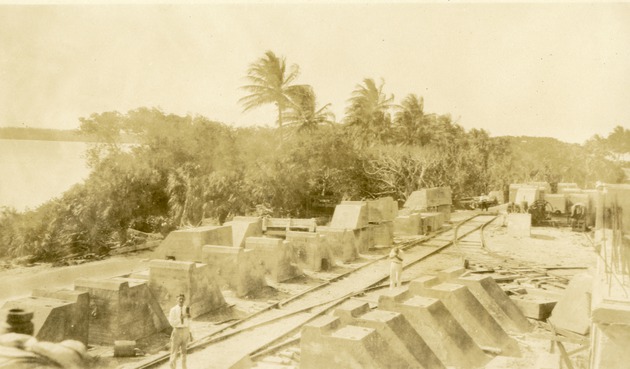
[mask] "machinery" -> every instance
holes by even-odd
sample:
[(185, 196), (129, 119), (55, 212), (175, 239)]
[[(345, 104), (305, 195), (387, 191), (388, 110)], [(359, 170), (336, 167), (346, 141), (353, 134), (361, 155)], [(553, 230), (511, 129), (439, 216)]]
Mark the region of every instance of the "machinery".
[(548, 224), (551, 220), (551, 215), (554, 211), (553, 207), (548, 201), (538, 199), (528, 206), (528, 211), (531, 215), (531, 222), (532, 226), (540, 226)]
[(586, 221), (587, 209), (584, 203), (575, 203), (571, 208), (570, 214), (570, 218), (571, 226), (573, 231), (579, 231), (583, 232), (588, 231), (588, 226), (587, 228)]

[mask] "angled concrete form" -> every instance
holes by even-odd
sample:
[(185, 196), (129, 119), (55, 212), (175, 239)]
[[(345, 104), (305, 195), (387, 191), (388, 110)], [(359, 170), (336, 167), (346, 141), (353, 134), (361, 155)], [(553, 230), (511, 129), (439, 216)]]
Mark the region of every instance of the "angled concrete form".
[(425, 210), (442, 205), (452, 205), (452, 196), (450, 187), (437, 187), (433, 188), (428, 188), (415, 191), (410, 194), (403, 207), (409, 209), (425, 211)]
[(41, 341), (58, 342), (70, 339), (88, 343), (89, 320), (89, 297), (87, 292), (67, 290), (46, 290), (34, 290), (31, 297), (8, 301), (0, 309), (0, 315), (4, 317), (9, 309), (19, 308), (34, 313), (32, 321), (34, 328), (33, 336)]
[(335, 310), (335, 315), (340, 317), (343, 324), (351, 324), (357, 326), (375, 329), (390, 345), (393, 351), (407, 362), (406, 368), (446, 368), (443, 364), (401, 313), (377, 309), (370, 312), (368, 303), (350, 300)]
[(549, 319), (554, 326), (574, 332), (585, 336), (589, 332), (591, 321), (591, 302), (593, 278), (590, 274), (584, 273), (573, 276), (562, 297), (555, 306)]
[(215, 275), (220, 288), (230, 288), (238, 297), (254, 294), (262, 289), (266, 284), (264, 276), (264, 267), (257, 258), (254, 251), (228, 246), (216, 246), (208, 245), (203, 247), (202, 252), (204, 263), (208, 265), (213, 275)]
[(469, 290), (506, 331), (510, 331), (522, 333), (529, 332), (534, 328), (513, 301), (509, 298), (492, 277), (481, 275), (472, 275), (454, 279), (454, 282), (460, 284), (467, 286)]
[(224, 226), (230, 226), (232, 229), (232, 236), (233, 246), (238, 247), (244, 248), (245, 246), (246, 238), (251, 237), (260, 237), (263, 235), (262, 226), (262, 219), (258, 217), (234, 217), (232, 221), (224, 223)]
[(502, 355), (509, 356), (520, 356), (520, 351), (517, 342), (508, 335), (484, 307), (465, 286), (457, 284), (447, 283), (443, 283), (429, 288), (424, 288), (417, 285), (410, 285), (409, 290), (412, 294), (417, 294), (421, 296), (438, 299), (445, 305), (453, 316), (479, 346), (483, 346), (497, 348), (501, 349)]
[(466, 331), (462, 327), (440, 300), (418, 296), (411, 296), (407, 290), (395, 289), (382, 294), (379, 298), (378, 309), (402, 313), (443, 364), (460, 368), (475, 368), (487, 363), (489, 359)]
[(334, 266), (334, 257), (327, 243), (322, 239), (325, 237), (317, 233), (305, 232), (297, 232), (289, 231), (286, 235), (286, 241), (289, 242), (297, 256), (297, 262), (302, 268), (314, 271), (326, 270)]
[(317, 233), (325, 237), (323, 240), (328, 246), (334, 256), (344, 262), (350, 262), (356, 259), (359, 255), (359, 251), (357, 245), (357, 241), (352, 230), (346, 229), (321, 226), (317, 228)]
[(282, 282), (303, 274), (303, 273), (297, 262), (297, 258), (291, 244), (278, 238), (266, 237), (249, 237), (246, 241), (246, 249), (253, 251), (254, 258), (263, 265), (266, 274), (275, 282)]
[(397, 215), (398, 211), (398, 203), (391, 197), (384, 197), (376, 199), (364, 201), (342, 201), (339, 205), (344, 205), (367, 206), (368, 223), (377, 223), (393, 221)]
[(233, 246), (232, 229), (230, 226), (205, 226), (174, 231), (170, 233), (154, 252), (154, 258), (161, 259), (173, 258), (179, 261), (189, 261), (202, 262), (202, 257), (201, 249), (205, 245)]
[(301, 343), (301, 352), (300, 369), (319, 369), (323, 368), (338, 369), (358, 368), (367, 369), (396, 369), (409, 367), (406, 362), (393, 351), (389, 343), (379, 335), (375, 329), (349, 325), (336, 329), (338, 322), (333, 319), (320, 322), (314, 322), (302, 328)]
[(208, 265), (191, 262), (174, 261), (166, 260), (152, 260), (149, 265), (150, 270), (149, 281), (149, 286), (156, 297), (163, 311), (167, 314), (170, 309), (176, 302), (176, 297), (181, 293), (185, 294), (186, 298), (186, 303), (191, 309), (191, 313), (193, 318), (218, 309), (226, 304), (222, 294), (216, 282), (216, 278)]
[(466, 269), (461, 267), (455, 266), (439, 271), (437, 275), (437, 279), (441, 282), (446, 282), (452, 279), (457, 278), (463, 275), (466, 271)]
[(353, 202), (349, 203), (343, 203), (336, 206), (330, 225), (330, 227), (336, 228), (353, 229), (358, 229), (367, 227), (368, 223), (368, 205), (364, 202)]
[(136, 340), (147, 337), (171, 327), (157, 300), (151, 291), (146, 281), (119, 278), (105, 279), (94, 279), (82, 278), (75, 281), (75, 291), (88, 291), (90, 302), (89, 335), (89, 342), (95, 344), (106, 344), (110, 345), (117, 340)]

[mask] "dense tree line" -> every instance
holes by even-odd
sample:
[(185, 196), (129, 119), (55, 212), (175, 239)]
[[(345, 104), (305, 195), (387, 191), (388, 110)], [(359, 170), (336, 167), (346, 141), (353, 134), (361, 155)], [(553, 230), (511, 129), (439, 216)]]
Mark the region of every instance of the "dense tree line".
[(597, 137), (585, 145), (567, 144), (554, 139), (523, 137), (492, 137), (484, 130), (465, 130), (449, 116), (424, 112), (424, 98), (411, 93), (396, 104), (393, 94), (386, 94), (384, 81), (364, 80), (349, 94), (345, 117), (338, 123), (328, 109), (329, 105), (318, 106), (315, 91), (307, 84), (294, 84), (300, 74), (297, 66), (286, 66), (285, 60), (268, 51), (264, 57), (254, 62), (247, 72), (249, 84), (243, 87), (246, 94), (241, 101), (245, 111), (266, 104), (275, 104), (278, 114), (276, 127), (235, 128), (200, 116), (178, 116), (153, 108), (141, 108), (124, 113), (114, 112), (96, 113), (81, 119), (80, 132), (99, 141), (92, 144), (87, 156), (92, 172), (87, 180), (39, 208), (22, 213), (4, 207), (0, 215), (0, 254), (14, 257), (29, 255), (32, 260), (55, 260), (68, 255), (93, 253), (106, 254), (111, 247), (135, 242), (129, 230), (166, 233), (179, 227), (199, 225), (203, 219), (212, 218), (221, 223), (236, 215), (272, 215), (278, 217), (313, 217), (315, 200), (325, 198), (335, 203), (344, 199), (360, 199), (391, 196), (402, 203), (412, 191), (425, 187), (450, 186), (456, 199), (503, 188), (510, 183), (528, 181), (576, 182), (583, 186), (592, 186), (595, 181), (618, 182), (624, 178), (618, 163), (611, 161), (606, 139)]

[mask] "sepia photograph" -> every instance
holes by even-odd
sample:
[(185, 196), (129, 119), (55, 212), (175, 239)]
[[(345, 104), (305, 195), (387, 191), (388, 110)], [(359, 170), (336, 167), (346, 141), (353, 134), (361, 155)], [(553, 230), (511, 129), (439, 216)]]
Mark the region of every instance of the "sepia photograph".
[(154, 1), (0, 1), (0, 369), (627, 369), (630, 365), (630, 1), (510, 1), (260, 0), (168, 2)]

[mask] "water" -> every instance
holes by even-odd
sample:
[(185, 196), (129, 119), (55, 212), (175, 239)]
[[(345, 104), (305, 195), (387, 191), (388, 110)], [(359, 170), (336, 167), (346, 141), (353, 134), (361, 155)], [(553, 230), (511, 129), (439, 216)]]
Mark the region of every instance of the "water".
[(21, 211), (27, 208), (33, 209), (51, 199), (58, 196), (75, 184), (83, 181), (90, 173), (85, 161), (85, 154), (88, 144), (79, 142), (20, 140), (0, 139), (0, 206), (11, 206)]

